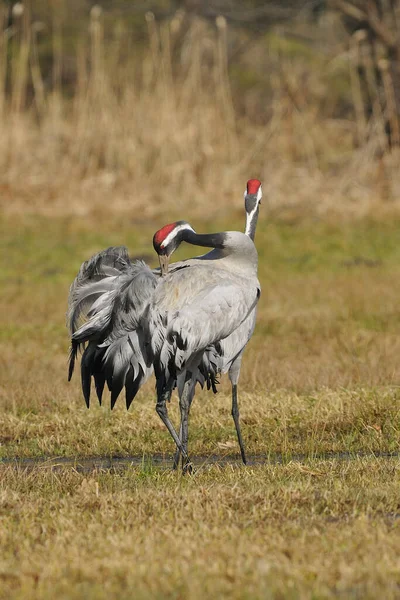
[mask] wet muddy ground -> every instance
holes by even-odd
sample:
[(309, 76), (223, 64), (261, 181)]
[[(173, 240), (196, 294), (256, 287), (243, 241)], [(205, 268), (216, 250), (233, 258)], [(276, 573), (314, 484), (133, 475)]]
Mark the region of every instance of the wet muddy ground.
[[(113, 470), (124, 470), (131, 467), (153, 468), (162, 470), (172, 468), (173, 456), (158, 454), (154, 455), (140, 455), (124, 457), (115, 456), (111, 457), (102, 456), (88, 457), (55, 457), (17, 458), (8, 458), (0, 459), (0, 465), (25, 469), (42, 468), (61, 469), (70, 467), (81, 473), (87, 473), (100, 470), (108, 471)], [(345, 461), (351, 461), (364, 458), (400, 459), (400, 452), (352, 453), (340, 452), (342, 453), (330, 453), (311, 455), (294, 455), (290, 456), (276, 455), (271, 456), (263, 455), (252, 455), (248, 456), (247, 466), (254, 467), (265, 465), (287, 464), (291, 462), (306, 463), (311, 460), (326, 461), (334, 460)], [(227, 455), (210, 455), (208, 456), (191, 456), (191, 463), (197, 468), (214, 465), (225, 466), (244, 467), (239, 456)]]

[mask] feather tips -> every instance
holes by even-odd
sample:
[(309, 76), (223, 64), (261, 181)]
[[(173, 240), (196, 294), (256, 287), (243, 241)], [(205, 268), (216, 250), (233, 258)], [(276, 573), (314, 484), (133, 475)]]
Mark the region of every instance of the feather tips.
[(113, 408), (122, 389), (125, 385), (127, 407), (129, 407), (141, 385), (145, 382), (152, 372), (151, 362), (146, 355), (147, 346), (140, 331), (139, 322), (157, 283), (158, 278), (142, 260), (131, 263), (125, 247), (115, 247), (102, 251), (83, 264), (70, 290), (67, 322), (72, 336), (68, 376), (70, 381), (72, 376), (79, 346), (89, 343), (82, 356), (81, 367), (82, 392), (88, 407), (90, 402), (91, 378), (94, 378), (97, 395), (100, 405), (106, 381), (111, 394), (111, 408)]

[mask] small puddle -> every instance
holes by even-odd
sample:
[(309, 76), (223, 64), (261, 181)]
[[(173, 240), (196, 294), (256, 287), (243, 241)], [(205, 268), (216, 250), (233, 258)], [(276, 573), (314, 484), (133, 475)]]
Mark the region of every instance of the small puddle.
[[(92, 457), (48, 457), (26, 458), (6, 458), (0, 459), (0, 466), (5, 466), (24, 469), (49, 468), (58, 470), (68, 467), (73, 468), (77, 471), (84, 473), (101, 470), (107, 471), (114, 470), (124, 470), (130, 467), (149, 467), (162, 470), (171, 468), (173, 460), (170, 455), (156, 454), (151, 456), (141, 455), (122, 457), (117, 456), (111, 457), (100, 456)], [(291, 462), (308, 462), (312, 460), (327, 461), (331, 460), (352, 461), (361, 458), (387, 458), (400, 459), (400, 452), (377, 452), (373, 453), (361, 452), (356, 453), (344, 452), (309, 455), (303, 454), (284, 456), (279, 454), (273, 455), (249, 455), (247, 465), (252, 466), (287, 464)], [(214, 455), (191, 456), (191, 461), (196, 468), (213, 465), (228, 466), (243, 467), (240, 457), (229, 455), (224, 456)]]

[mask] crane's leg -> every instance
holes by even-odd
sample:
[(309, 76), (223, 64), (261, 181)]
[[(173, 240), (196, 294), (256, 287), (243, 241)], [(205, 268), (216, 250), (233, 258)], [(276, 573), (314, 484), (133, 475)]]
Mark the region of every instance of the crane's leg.
[(164, 424), (166, 426), (176, 445), (178, 450), (180, 451), (185, 461), (189, 463), (189, 459), (186, 451), (183, 447), (182, 443), (177, 434), (175, 429), (168, 416), (168, 412), (167, 408), (166, 403), (171, 398), (172, 388), (167, 388), (158, 393), (157, 399), (156, 410)]
[[(173, 467), (173, 468), (175, 471), (178, 467), (181, 455), (181, 453), (179, 449), (176, 449), (174, 456)], [(179, 438), (182, 442), (182, 420), (180, 424), (179, 434)]]
[[(183, 389), (179, 401), (180, 405), (181, 419), (179, 436), (183, 448), (187, 455), (188, 435), (188, 421), (191, 404), (194, 396), (194, 387), (192, 380), (192, 373), (187, 372)], [(183, 456), (182, 465), (183, 472), (192, 472), (192, 466), (188, 460), (188, 459)], [(179, 447), (175, 453), (173, 466), (174, 470), (178, 467), (181, 454)]]
[(229, 370), (229, 376), (232, 386), (232, 411), (231, 413), (234, 421), (239, 445), (241, 454), (242, 460), (245, 465), (247, 464), (243, 440), (240, 427), (239, 416), (239, 411), (237, 393), (237, 386), (239, 378), (243, 351), (236, 359), (232, 364)]
[(239, 418), (239, 411), (237, 397), (237, 384), (232, 384), (232, 416), (235, 424), (242, 460), (245, 465), (247, 464), (243, 440), (241, 433)]
[[(179, 449), (177, 449), (174, 456), (173, 468), (175, 471), (178, 467), (181, 455), (181, 453)], [(188, 411), (188, 415), (189, 415), (191, 406), (194, 396), (194, 386), (191, 394), (190, 394)], [(182, 442), (182, 420), (181, 420), (179, 432), (179, 437)]]

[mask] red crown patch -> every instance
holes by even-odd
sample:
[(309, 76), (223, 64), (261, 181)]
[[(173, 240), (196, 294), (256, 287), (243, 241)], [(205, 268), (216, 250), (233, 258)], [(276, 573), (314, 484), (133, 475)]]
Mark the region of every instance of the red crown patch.
[(247, 187), (246, 187), (248, 195), (249, 194), (257, 194), (258, 191), (261, 185), (261, 183), (259, 180), (255, 179), (250, 179), (247, 183)]
[(155, 233), (153, 239), (153, 243), (159, 246), (167, 236), (170, 232), (174, 230), (176, 226), (176, 223), (173, 223), (166, 225), (159, 230)]

